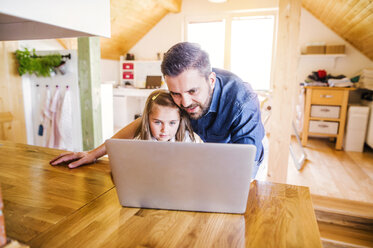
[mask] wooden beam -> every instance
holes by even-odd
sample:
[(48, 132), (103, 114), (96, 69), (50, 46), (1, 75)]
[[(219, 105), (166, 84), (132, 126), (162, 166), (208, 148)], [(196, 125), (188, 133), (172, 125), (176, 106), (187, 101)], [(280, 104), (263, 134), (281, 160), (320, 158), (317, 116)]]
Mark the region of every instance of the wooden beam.
[(181, 11), (181, 7), (182, 1), (180, 0), (155, 0), (164, 7), (167, 11), (175, 13), (179, 13)]
[(101, 78), (100, 77), (100, 39), (97, 37), (83, 37), (78, 39), (78, 71), (80, 95), (83, 144), (83, 150), (90, 150), (98, 146), (102, 143), (102, 131), (100, 91)]
[(277, 43), (275, 57), (275, 70), (273, 84), (273, 103), (270, 132), (271, 132), (269, 147), (269, 156), (267, 176), (269, 181), (275, 182), (286, 183), (288, 162), (289, 158), (289, 150), (294, 104), (294, 100), (297, 86), (296, 77), (296, 73), (298, 64), (299, 50), (298, 44), (301, 6), (301, 0), (279, 0), (278, 22)]
[(59, 44), (65, 49), (68, 49), (66, 44), (65, 43), (62, 39), (56, 39)]

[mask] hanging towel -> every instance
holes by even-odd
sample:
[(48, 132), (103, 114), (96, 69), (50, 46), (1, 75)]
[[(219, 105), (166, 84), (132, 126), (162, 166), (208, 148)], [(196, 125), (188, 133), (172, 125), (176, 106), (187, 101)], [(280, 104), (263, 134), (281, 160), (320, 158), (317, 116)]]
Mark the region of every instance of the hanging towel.
[(61, 102), (60, 92), (60, 88), (58, 87), (57, 87), (54, 93), (53, 97), (49, 106), (49, 112), (51, 117), (50, 122), (51, 129), (50, 132), (48, 139), (47, 147), (54, 148), (59, 148), (60, 144), (60, 136), (57, 123), (57, 119), (59, 114)]
[(50, 132), (50, 126), (51, 116), (49, 111), (49, 107), (51, 100), (51, 95), (49, 87), (46, 87), (44, 97), (44, 104), (41, 105), (40, 121), (37, 132), (38, 132), (37, 140), (36, 141), (36, 145), (42, 146), (46, 146), (47, 144), (48, 136)]
[(70, 88), (66, 88), (65, 93), (62, 98), (61, 103), (61, 109), (60, 107), (59, 117), (57, 121), (57, 124), (60, 135), (60, 149), (71, 150), (69, 151), (73, 150), (73, 146), (72, 125), (73, 122), (72, 117), (73, 116), (71, 104), (71, 93), (69, 89)]

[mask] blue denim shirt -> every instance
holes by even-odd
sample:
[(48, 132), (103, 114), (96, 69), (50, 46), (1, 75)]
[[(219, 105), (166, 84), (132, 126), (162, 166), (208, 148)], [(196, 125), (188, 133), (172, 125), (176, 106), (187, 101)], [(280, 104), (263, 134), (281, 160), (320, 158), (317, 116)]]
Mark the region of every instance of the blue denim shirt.
[(261, 118), (259, 103), (257, 96), (249, 84), (244, 82), (237, 76), (227, 71), (213, 68), (213, 70), (216, 74), (216, 80), (210, 107), (207, 113), (198, 120), (191, 120), (192, 128), (201, 138), (204, 142), (225, 143), (231, 143), (252, 144), (256, 146), (257, 151), (255, 160), (259, 166), (263, 158), (263, 149), (262, 140), (265, 133)]

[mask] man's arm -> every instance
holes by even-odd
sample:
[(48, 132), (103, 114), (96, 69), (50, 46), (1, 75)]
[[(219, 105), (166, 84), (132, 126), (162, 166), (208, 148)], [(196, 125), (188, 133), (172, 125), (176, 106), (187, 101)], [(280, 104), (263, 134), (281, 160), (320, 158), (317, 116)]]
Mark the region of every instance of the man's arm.
[(255, 160), (259, 163), (263, 161), (263, 146), (262, 141), (265, 135), (265, 131), (262, 123), (261, 118), (259, 103), (257, 97), (254, 97), (244, 104), (241, 109), (237, 114), (235, 119), (231, 128), (231, 139), (232, 143), (251, 144), (255, 145), (257, 149)]
[[(93, 163), (99, 158), (103, 156), (107, 153), (106, 150), (105, 144), (101, 144), (100, 146), (90, 151), (84, 152), (73, 152), (62, 154), (50, 161), (50, 165), (57, 165), (66, 162), (72, 162), (68, 164), (68, 168), (75, 168), (82, 165), (87, 164)], [(141, 118), (138, 118), (122, 129), (115, 134), (112, 138), (125, 139), (133, 139), (136, 131), (141, 124)]]

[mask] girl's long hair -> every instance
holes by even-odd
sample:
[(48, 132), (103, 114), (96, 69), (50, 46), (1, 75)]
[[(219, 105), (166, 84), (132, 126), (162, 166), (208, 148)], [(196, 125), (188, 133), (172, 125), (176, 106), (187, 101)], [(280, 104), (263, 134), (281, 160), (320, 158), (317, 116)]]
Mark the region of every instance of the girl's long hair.
[(185, 140), (186, 131), (188, 131), (190, 139), (194, 142), (195, 140), (188, 116), (174, 103), (172, 98), (169, 92), (165, 90), (156, 90), (151, 93), (147, 99), (143, 113), (142, 117), (142, 121), (140, 126), (135, 133), (135, 137), (139, 137), (142, 140), (151, 140), (152, 138), (149, 122), (149, 116), (152, 110), (154, 105), (169, 107), (177, 109), (180, 115), (180, 120), (179, 127), (176, 133), (175, 137), (175, 141), (181, 142)]

